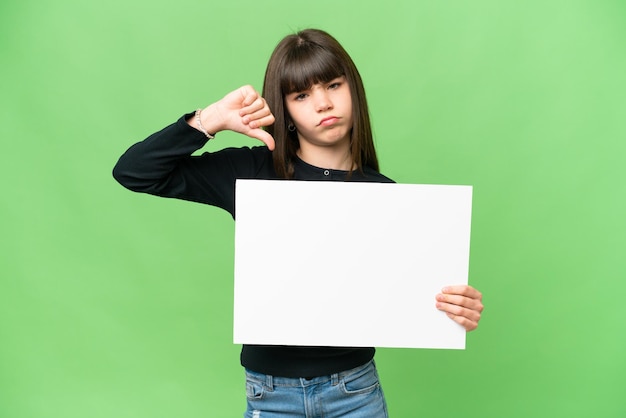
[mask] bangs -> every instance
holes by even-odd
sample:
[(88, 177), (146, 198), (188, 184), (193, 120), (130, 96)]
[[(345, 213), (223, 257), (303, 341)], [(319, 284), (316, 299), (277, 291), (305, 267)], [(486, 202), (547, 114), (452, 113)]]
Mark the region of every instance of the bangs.
[(306, 90), (315, 84), (328, 82), (338, 77), (345, 75), (342, 63), (336, 56), (322, 48), (314, 44), (301, 44), (289, 52), (285, 58), (280, 77), (281, 88), (283, 95)]

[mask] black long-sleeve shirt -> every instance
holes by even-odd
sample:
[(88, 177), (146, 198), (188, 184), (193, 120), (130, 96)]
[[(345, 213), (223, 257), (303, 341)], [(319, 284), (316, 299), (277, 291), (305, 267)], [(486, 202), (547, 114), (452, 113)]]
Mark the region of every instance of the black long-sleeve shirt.
[[(166, 197), (183, 199), (207, 204), (226, 209), (235, 219), (235, 179), (279, 179), (273, 168), (272, 153), (265, 147), (228, 148), (212, 153), (206, 152), (198, 156), (191, 155), (204, 146), (207, 140), (204, 135), (186, 124), (186, 114), (175, 123), (131, 146), (120, 158), (113, 170), (113, 175), (118, 182), (130, 190)], [(241, 364), (246, 368), (262, 373), (287, 377), (309, 377), (326, 375), (350, 369), (366, 363), (374, 357), (374, 348), (316, 347), (272, 346), (244, 345), (241, 354)], [(320, 168), (296, 159), (294, 163), (294, 180), (378, 182), (393, 182), (389, 178), (368, 167), (352, 172)]]

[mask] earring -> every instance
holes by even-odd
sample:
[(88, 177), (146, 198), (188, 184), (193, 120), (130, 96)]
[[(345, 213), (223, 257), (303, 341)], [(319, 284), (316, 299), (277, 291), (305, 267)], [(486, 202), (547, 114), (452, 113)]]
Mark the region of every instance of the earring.
[(288, 129), (291, 133), (292, 132), (296, 131), (296, 128), (294, 124), (290, 123), (288, 125)]

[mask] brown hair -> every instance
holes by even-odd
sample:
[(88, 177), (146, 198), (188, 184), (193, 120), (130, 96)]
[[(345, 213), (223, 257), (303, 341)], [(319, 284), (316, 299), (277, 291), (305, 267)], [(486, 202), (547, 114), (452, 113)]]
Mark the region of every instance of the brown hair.
[(361, 77), (353, 61), (339, 42), (326, 32), (315, 29), (308, 29), (284, 37), (278, 44), (272, 54), (267, 66), (262, 94), (275, 116), (275, 123), (265, 129), (275, 138), (276, 145), (273, 156), (275, 170), (279, 177), (292, 179), (294, 168), (293, 164), (299, 145), (296, 132), (290, 132), (288, 128), (290, 118), (283, 101), (287, 94), (308, 89), (314, 84), (328, 82), (340, 76), (345, 76), (350, 89), (352, 100), (352, 115), (353, 125), (351, 133), (351, 154), (355, 167), (361, 171), (365, 165), (379, 172), (376, 153), (373, 141), (366, 97)]

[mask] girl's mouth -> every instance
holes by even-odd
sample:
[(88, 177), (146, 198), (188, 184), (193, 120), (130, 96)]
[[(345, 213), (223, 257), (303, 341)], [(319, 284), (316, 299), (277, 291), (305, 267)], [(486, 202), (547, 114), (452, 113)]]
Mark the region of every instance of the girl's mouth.
[(322, 119), (318, 125), (319, 126), (330, 126), (336, 123), (339, 119), (339, 118), (332, 116), (334, 117), (329, 117)]

